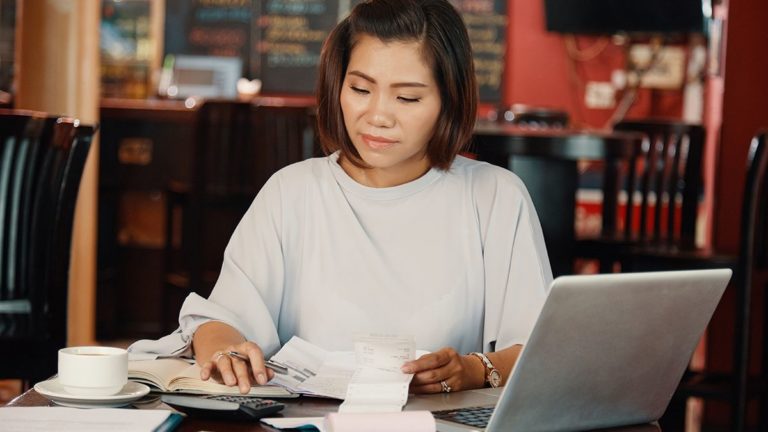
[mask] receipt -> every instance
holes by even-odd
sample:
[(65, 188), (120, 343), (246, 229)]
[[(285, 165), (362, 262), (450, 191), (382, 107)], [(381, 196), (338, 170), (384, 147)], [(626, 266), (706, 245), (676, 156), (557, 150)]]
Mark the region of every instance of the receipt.
[(356, 364), (358, 368), (367, 367), (379, 369), (392, 372), (399, 372), (402, 365), (406, 362), (415, 359), (415, 344), (413, 336), (407, 336), (380, 334), (362, 334), (356, 336), (354, 341), (356, 360)]
[(414, 337), (379, 334), (363, 334), (354, 339), (354, 352), (348, 351), (329, 352), (298, 337), (292, 337), (272, 359), (286, 365), (288, 369), (288, 374), (277, 374), (270, 383), (280, 385), (298, 393), (319, 396), (325, 396), (346, 400), (340, 407), (340, 412), (399, 412), (407, 401), (409, 385), (413, 375), (401, 373), (400, 367), (406, 362), (414, 359), (416, 353), (423, 353), (414, 349)]
[(316, 376), (329, 353), (321, 348), (306, 341), (294, 335), (272, 359), (284, 365), (288, 368), (288, 374), (276, 374), (270, 383), (284, 387), (295, 393), (306, 393), (302, 388), (303, 383)]
[(374, 368), (364, 367), (356, 370), (349, 383), (344, 402), (339, 409), (339, 413), (382, 412), (400, 412), (407, 401), (409, 385), (413, 375), (400, 372), (391, 372)]
[(343, 352), (330, 352), (315, 376), (309, 378), (301, 384), (301, 389), (304, 393), (308, 392), (313, 394), (327, 396), (339, 399), (344, 399), (347, 392), (347, 388), (352, 377), (355, 371), (355, 362), (354, 353), (347, 351)]
[(409, 385), (413, 375), (402, 373), (400, 369), (403, 364), (415, 358), (415, 344), (413, 336), (406, 336), (379, 334), (356, 335), (354, 343), (355, 347), (356, 369), (348, 385), (345, 400), (339, 409), (339, 413), (386, 412), (400, 412), (407, 401)]

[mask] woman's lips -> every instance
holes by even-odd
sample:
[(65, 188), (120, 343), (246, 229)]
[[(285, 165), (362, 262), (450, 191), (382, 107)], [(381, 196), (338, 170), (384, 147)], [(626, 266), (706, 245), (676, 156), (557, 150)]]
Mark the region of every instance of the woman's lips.
[(382, 137), (373, 135), (365, 134), (360, 135), (368, 146), (374, 149), (384, 149), (390, 147), (398, 141)]

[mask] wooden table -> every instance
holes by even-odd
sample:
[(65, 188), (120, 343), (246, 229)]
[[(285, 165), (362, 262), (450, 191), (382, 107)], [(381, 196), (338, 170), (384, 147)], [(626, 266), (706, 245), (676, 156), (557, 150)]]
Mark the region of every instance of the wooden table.
[[(185, 418), (177, 430), (181, 432), (204, 431), (247, 431), (251, 432), (260, 431), (270, 432), (277, 430), (257, 422), (247, 422), (212, 420), (204, 420), (196, 418)], [(328, 399), (301, 397), (303, 398), (280, 400), (288, 406), (280, 413), (286, 417), (321, 417), (330, 412), (335, 412), (338, 408), (340, 401)], [(19, 407), (30, 406), (55, 406), (52, 402), (31, 389), (10, 402), (7, 406)], [(661, 432), (660, 427), (656, 423), (636, 426), (600, 429), (605, 432)], [(448, 400), (452, 398), (461, 398), (461, 391), (453, 394), (442, 394), (426, 396), (411, 396), (408, 403), (417, 408), (421, 398), (436, 398)], [(156, 398), (147, 400), (148, 396), (145, 403), (136, 404), (136, 408), (143, 409), (167, 409), (168, 407)]]
[(630, 159), (634, 151), (642, 145), (643, 136), (636, 133), (574, 130), (564, 129), (527, 129), (498, 123), (479, 123), (475, 129), (472, 150), (480, 159), (511, 170), (523, 180), (530, 194), (542, 226), (554, 276), (572, 273), (572, 245), (575, 239), (574, 223), (579, 176), (577, 164), (580, 160), (596, 160), (605, 162), (604, 183), (609, 190), (605, 190), (604, 196), (610, 198), (616, 197), (618, 166)]

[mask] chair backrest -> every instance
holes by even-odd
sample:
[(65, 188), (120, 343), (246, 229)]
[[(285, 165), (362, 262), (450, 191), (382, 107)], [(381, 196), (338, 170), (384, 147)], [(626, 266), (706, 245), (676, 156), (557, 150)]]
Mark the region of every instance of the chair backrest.
[[(734, 280), (736, 303), (733, 354), (733, 369), (736, 376), (735, 389), (737, 399), (734, 413), (740, 414), (734, 420), (742, 426), (747, 407), (747, 396), (750, 356), (751, 320), (753, 276), (756, 270), (764, 274), (768, 267), (768, 200), (768, 129), (757, 134), (751, 142), (747, 159), (746, 174), (741, 213), (741, 228), (739, 246), (739, 254)], [(762, 359), (762, 374), (768, 370), (768, 338), (764, 337)], [(762, 314), (767, 313), (764, 305)]]
[[(635, 162), (629, 165), (624, 190), (627, 195), (627, 203), (624, 213), (624, 225), (623, 234), (625, 238), (647, 243), (671, 245), (688, 250), (695, 248), (696, 222), (699, 199), (702, 187), (702, 159), (705, 135), (703, 126), (671, 121), (624, 121), (615, 125), (614, 130), (642, 132), (646, 139), (633, 158)], [(619, 234), (610, 232), (611, 224), (603, 220), (604, 234)], [(635, 224), (635, 209), (639, 203), (639, 221)]]
[(48, 315), (47, 322), (40, 322), (39, 334), (56, 341), (63, 347), (66, 342), (67, 303), (72, 234), (75, 210), (82, 176), (97, 126), (83, 124), (73, 119), (58, 119), (57, 128), (62, 133), (57, 137), (54, 133), (54, 146), (63, 154), (67, 153), (64, 164), (56, 170), (57, 178), (51, 178), (50, 191), (57, 196), (55, 209), (53, 215), (53, 231), (48, 252), (46, 278), (44, 284), (36, 295), (34, 305), (43, 308), (37, 312)]
[[(272, 174), (283, 167), (313, 155), (314, 136), (311, 113), (309, 107), (258, 105), (250, 102), (209, 100), (203, 103), (196, 115), (196, 137), (191, 175), (187, 184), (180, 237), (182, 266), (188, 277), (188, 288), (205, 296), (210, 290), (211, 284), (203, 280), (204, 273), (217, 272), (226, 243), (253, 199)], [(173, 216), (168, 219), (170, 227), (173, 223)], [(168, 232), (173, 236), (174, 230), (171, 226)], [(169, 240), (169, 245), (177, 242)], [(174, 259), (168, 258), (170, 264)]]
[(193, 193), (208, 193), (225, 195), (231, 193), (237, 193), (251, 183), (249, 176), (252, 170), (242, 169), (245, 161), (252, 160), (250, 126), (250, 104), (246, 102), (226, 101), (206, 101), (197, 112), (196, 123), (196, 136), (191, 183)]
[[(28, 130), (32, 123), (39, 123), (34, 134), (20, 141), (5, 141), (2, 164), (7, 162), (6, 156), (13, 156), (12, 185), (11, 192), (6, 194), (6, 220), (17, 222), (3, 225), (3, 231), (13, 224), (16, 234), (9, 235), (3, 245), (6, 258), (2, 263), (2, 297), (0, 301), (0, 311), (4, 316), (0, 336), (18, 338), (23, 337), (56, 342), (60, 347), (66, 343), (66, 305), (71, 237), (74, 210), (79, 184), (93, 133), (93, 127), (78, 124), (76, 120), (55, 118), (37, 112), (27, 124)], [(16, 121), (20, 113), (1, 113), (0, 124), (10, 124)]]
[(742, 212), (740, 244), (740, 256), (745, 257), (742, 261), (745, 269), (752, 268), (768, 269), (768, 230), (766, 226), (768, 219), (768, 163), (768, 130), (761, 132), (754, 137), (750, 146), (747, 162), (747, 171), (742, 208)]
[(315, 142), (314, 138), (313, 119), (311, 108), (296, 106), (274, 106), (258, 105), (253, 107), (254, 123), (258, 136), (258, 143), (257, 147), (259, 168), (258, 184), (263, 185), (273, 173), (290, 164), (313, 156)]
[(197, 140), (195, 148), (196, 155), (193, 170), (192, 189), (198, 192), (222, 196), (231, 195), (254, 196), (273, 173), (288, 164), (304, 159), (308, 140), (312, 140), (310, 118), (307, 107), (271, 106), (258, 106), (245, 101), (205, 101), (197, 113)]
[(2, 309), (25, 310), (30, 306), (26, 300), (26, 286), (20, 282), (21, 272), (25, 265), (23, 253), (24, 239), (28, 226), (31, 207), (31, 198), (29, 192), (34, 186), (36, 179), (40, 139), (46, 120), (45, 114), (28, 111), (1, 111), (0, 116), (0, 300), (5, 301)]

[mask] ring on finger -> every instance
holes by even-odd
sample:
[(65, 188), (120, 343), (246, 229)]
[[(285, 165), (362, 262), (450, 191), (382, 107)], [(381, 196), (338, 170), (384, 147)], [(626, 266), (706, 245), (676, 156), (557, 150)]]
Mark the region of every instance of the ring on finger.
[(227, 356), (227, 353), (225, 352), (217, 352), (215, 355), (214, 359), (214, 363), (218, 363), (218, 362), (223, 356)]
[(442, 388), (442, 392), (446, 393), (450, 393), (452, 390), (451, 386), (447, 384), (448, 383), (445, 380), (439, 381)]

